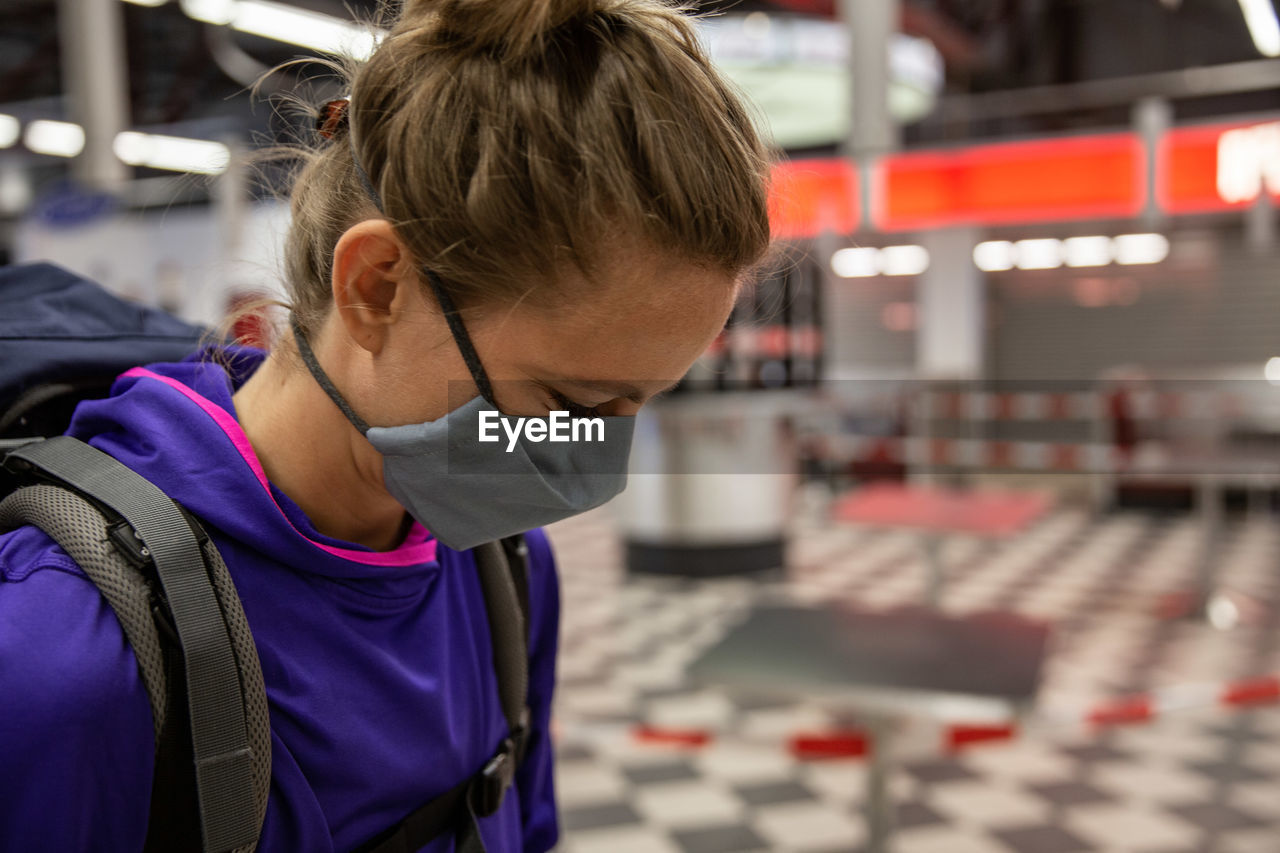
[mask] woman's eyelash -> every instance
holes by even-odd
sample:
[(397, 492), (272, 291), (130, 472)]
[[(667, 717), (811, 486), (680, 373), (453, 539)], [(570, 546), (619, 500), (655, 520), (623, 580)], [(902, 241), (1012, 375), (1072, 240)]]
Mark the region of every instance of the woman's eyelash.
[(596, 417), (600, 415), (597, 407), (586, 407), (569, 400), (558, 392), (552, 391), (551, 395), (554, 401), (564, 410), (574, 417)]

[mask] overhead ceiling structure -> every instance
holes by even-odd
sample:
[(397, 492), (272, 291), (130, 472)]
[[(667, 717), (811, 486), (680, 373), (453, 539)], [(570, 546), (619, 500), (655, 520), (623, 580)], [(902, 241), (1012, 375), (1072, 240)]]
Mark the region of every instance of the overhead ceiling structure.
[[(1275, 0), (901, 0), (903, 40), (895, 46), (892, 96), (906, 145), (1042, 133), (1054, 130), (1127, 125), (1131, 102), (1087, 96), (1064, 110), (1062, 98), (1034, 96), (1002, 100), (1009, 91), (1052, 93), (1064, 85), (1130, 80), (1131, 87), (1172, 85), (1169, 72), (1235, 63), (1230, 79), (1254, 80), (1248, 91), (1233, 91), (1229, 81), (1201, 91), (1149, 92), (1171, 95), (1178, 119), (1280, 109), (1280, 60), (1266, 58), (1280, 51)], [(116, 154), (143, 177), (170, 174), (200, 150), (166, 140), (280, 139), (294, 126), (271, 99), (313, 78), (312, 96), (328, 96), (322, 65), (301, 63), (273, 76), (266, 72), (281, 63), (325, 49), (360, 55), (372, 46), (368, 30), (350, 27), (353, 18), (373, 19), (379, 0), (120, 0), (125, 32), (130, 135), (117, 139)], [(835, 21), (845, 0), (703, 0), (704, 10), (721, 16), (707, 26), (708, 42), (727, 45), (725, 69), (776, 111), (780, 142), (791, 150), (833, 149), (848, 120), (818, 101), (848, 101), (839, 82), (840, 55), (827, 51), (815, 72), (814, 57), (841, 42)], [(75, 131), (45, 122), (66, 121), (56, 0), (3, 0), (0, 11), (0, 216), (6, 206), (4, 189), (16, 168), (36, 184), (64, 173)], [(262, 83), (257, 101), (249, 95), (256, 80)], [(216, 150), (201, 162), (220, 163)]]
[[(326, 22), (342, 25), (355, 19), (373, 20), (378, 0), (289, 0), (285, 2), (220, 0), (132, 0), (120, 3), (124, 19), (133, 120), (140, 125), (173, 123), (186, 119), (244, 115), (244, 87), (252, 83), (257, 74), (302, 55), (321, 53), (315, 34), (324, 31)], [(0, 104), (60, 97), (62, 93), (57, 0), (4, 0), (0, 14)], [(305, 44), (283, 40), (293, 34), (309, 37)], [(303, 76), (316, 69), (303, 66), (292, 73)], [(283, 81), (267, 81), (271, 87)]]

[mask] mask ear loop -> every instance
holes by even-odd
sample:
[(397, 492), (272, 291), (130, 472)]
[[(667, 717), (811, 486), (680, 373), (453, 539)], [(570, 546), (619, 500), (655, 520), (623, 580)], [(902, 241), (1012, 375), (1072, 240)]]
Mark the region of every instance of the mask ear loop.
[(497, 409), (492, 387), (458, 311), (451, 297), (445, 289), (437, 274), (424, 266), (423, 270), (441, 307), (457, 346), (482, 397)]
[(298, 349), (303, 361), (317, 382), (348, 419), (363, 435), (367, 435), (370, 425), (358, 415), (341, 394), (320, 366), (316, 357), (296, 316), (290, 313), (290, 324)]
[[(434, 271), (424, 266), (422, 269), (442, 310), (456, 344), (482, 397), (496, 408), (496, 403), (492, 387), (456, 306), (439, 277)], [(351, 135), (351, 153), (355, 172), (363, 188), (378, 210), (385, 215), (385, 211), (381, 196), (375, 187), (356, 153), (354, 135)]]

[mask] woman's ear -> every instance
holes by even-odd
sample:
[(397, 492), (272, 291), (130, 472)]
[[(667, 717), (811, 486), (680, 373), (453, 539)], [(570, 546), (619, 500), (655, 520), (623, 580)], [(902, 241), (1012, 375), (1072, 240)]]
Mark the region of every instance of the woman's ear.
[(419, 285), (411, 256), (389, 222), (383, 219), (369, 219), (353, 225), (339, 239), (334, 250), (331, 285), (335, 309), (350, 339), (371, 354), (377, 355), (386, 343), (391, 325), (400, 319)]

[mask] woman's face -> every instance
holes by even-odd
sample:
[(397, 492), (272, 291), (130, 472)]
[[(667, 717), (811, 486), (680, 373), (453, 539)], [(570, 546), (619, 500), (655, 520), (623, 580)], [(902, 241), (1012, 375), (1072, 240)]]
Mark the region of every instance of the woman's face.
[[(616, 416), (635, 414), (642, 404), (678, 381), (724, 326), (737, 294), (737, 282), (730, 274), (697, 266), (655, 252), (621, 252), (594, 282), (563, 281), (563, 292), (586, 294), (548, 307), (527, 302), (511, 307), (479, 307), (462, 315), (481, 362), (492, 383), (498, 408), (511, 415), (545, 416), (549, 410), (564, 409), (581, 414)], [(409, 317), (422, 319), (397, 324), (378, 374), (384, 392), (371, 395), (379, 401), (376, 425), (397, 425), (437, 419), (477, 395), (476, 387), (428, 288), (420, 288)]]

